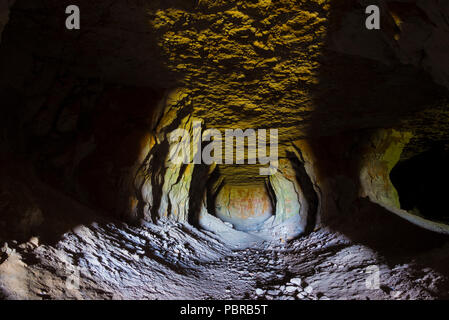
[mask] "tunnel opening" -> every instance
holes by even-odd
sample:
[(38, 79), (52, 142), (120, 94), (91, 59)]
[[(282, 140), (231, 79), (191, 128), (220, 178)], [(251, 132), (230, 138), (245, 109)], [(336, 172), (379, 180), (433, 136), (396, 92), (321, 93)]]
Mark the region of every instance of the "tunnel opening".
[(390, 178), (398, 193), (401, 208), (415, 214), (429, 219), (449, 223), (449, 213), (447, 210), (447, 182), (449, 178), (449, 170), (448, 166), (449, 160), (449, 146), (447, 141), (443, 141), (435, 144), (427, 151), (414, 156), (406, 160), (400, 161), (391, 171)]
[(229, 227), (239, 231), (255, 235), (270, 241), (277, 239), (293, 239), (302, 234), (308, 233), (314, 230), (319, 201), (311, 180), (307, 173), (303, 163), (295, 157), (294, 153), (289, 153), (288, 157), (281, 161), (281, 166), (276, 174), (268, 178), (256, 177), (250, 173), (258, 168), (248, 167), (242, 168), (235, 166), (218, 166), (212, 171), (207, 180), (205, 202), (207, 213), (213, 216)]
[(214, 211), (215, 216), (235, 229), (244, 232), (259, 231), (266, 220), (273, 216), (273, 212), (272, 202), (265, 184), (263, 183), (252, 185), (236, 185), (224, 183), (215, 197), (215, 207)]
[[(301, 212), (301, 223), (304, 227), (304, 231), (303, 234), (307, 234), (311, 232), (315, 229), (317, 221), (317, 217), (319, 208), (319, 198), (312, 181), (309, 175), (306, 170), (303, 159), (298, 159), (295, 155), (291, 153), (287, 153), (287, 154), (295, 172), (296, 179), (301, 186), (301, 189), (306, 203), (307, 201), (307, 209), (302, 206), (302, 210), (307, 210), (307, 212)], [(296, 148), (296, 149), (301, 156), (300, 149)]]
[(223, 180), (220, 174), (218, 167), (216, 167), (211, 174), (208, 179), (206, 185), (206, 208), (208, 212), (209, 213), (214, 216), (216, 216), (216, 212), (215, 211), (216, 209), (215, 205), (216, 199), (219, 192), (223, 186)]

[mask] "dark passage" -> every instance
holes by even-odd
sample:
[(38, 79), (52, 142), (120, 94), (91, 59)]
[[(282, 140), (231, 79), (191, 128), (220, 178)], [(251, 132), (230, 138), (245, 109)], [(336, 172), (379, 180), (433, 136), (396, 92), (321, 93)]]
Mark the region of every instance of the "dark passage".
[(447, 209), (447, 182), (449, 178), (449, 170), (448, 165), (449, 161), (449, 151), (446, 143), (438, 143), (429, 150), (423, 153), (401, 162), (393, 169), (390, 176), (392, 181), (398, 192), (402, 209), (411, 211), (427, 218), (448, 222), (449, 220), (449, 213)]

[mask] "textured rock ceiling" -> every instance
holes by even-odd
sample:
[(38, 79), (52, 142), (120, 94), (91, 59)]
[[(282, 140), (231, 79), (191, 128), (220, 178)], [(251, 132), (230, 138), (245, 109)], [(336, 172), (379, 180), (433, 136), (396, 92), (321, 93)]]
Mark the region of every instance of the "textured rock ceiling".
[[(63, 63), (72, 71), (84, 75), (101, 76), (104, 80), (124, 84), (164, 88), (181, 86), (187, 88), (194, 105), (194, 114), (212, 127), (259, 128), (267, 126), (280, 129), (283, 142), (305, 136), (311, 131), (315, 135), (328, 135), (354, 129), (396, 125), (399, 118), (431, 105), (446, 105), (432, 80), (449, 87), (449, 67), (444, 56), (449, 44), (447, 27), (447, 4), (440, 2), (406, 1), (379, 1), (383, 10), (382, 30), (370, 32), (364, 28), (363, 1), (183, 1), (174, 1), (139, 1), (132, 4), (108, 1), (96, 3), (81, 0), (83, 28), (81, 32), (68, 32), (58, 27), (65, 17), (56, 13), (64, 11), (66, 1), (19, 1), (16, 5), (11, 27), (16, 29), (14, 37), (7, 40), (48, 62)], [(18, 59), (10, 59), (8, 63), (17, 63), (17, 74), (31, 67)], [(17, 79), (9, 79), (12, 86), (24, 85)], [(49, 10), (55, 14), (48, 17)]]

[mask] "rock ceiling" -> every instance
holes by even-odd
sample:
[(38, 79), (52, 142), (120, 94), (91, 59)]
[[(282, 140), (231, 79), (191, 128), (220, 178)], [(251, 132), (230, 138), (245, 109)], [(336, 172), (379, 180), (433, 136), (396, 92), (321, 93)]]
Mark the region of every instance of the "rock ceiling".
[[(32, 53), (48, 64), (65, 63), (70, 72), (86, 75), (101, 76), (104, 80), (124, 84), (164, 88), (185, 87), (194, 104), (194, 115), (204, 120), (209, 127), (256, 128), (267, 127), (280, 128), (283, 143), (309, 135), (327, 135), (362, 128), (396, 125), (399, 118), (429, 106), (445, 105), (446, 92), (441, 93), (432, 81), (449, 87), (449, 67), (443, 58), (449, 41), (445, 12), (447, 5), (440, 2), (425, 3), (413, 1), (379, 1), (384, 12), (381, 31), (369, 31), (364, 28), (363, 1), (334, 1), (312, 0), (296, 2), (292, 1), (180, 1), (137, 1), (133, 4), (108, 1), (97, 3), (82, 1), (83, 27), (80, 33), (71, 33), (57, 27), (65, 17), (56, 14), (50, 18), (40, 13), (44, 7), (56, 13), (64, 8), (64, 1), (34, 1), (31, 7), (27, 1), (19, 1), (16, 6), (11, 28), (18, 24), (25, 24), (13, 38), (22, 40), (14, 45)], [(10, 79), (11, 86), (20, 86), (20, 71), (33, 66), (20, 61), (17, 79)], [(32, 13), (33, 19), (26, 19)]]

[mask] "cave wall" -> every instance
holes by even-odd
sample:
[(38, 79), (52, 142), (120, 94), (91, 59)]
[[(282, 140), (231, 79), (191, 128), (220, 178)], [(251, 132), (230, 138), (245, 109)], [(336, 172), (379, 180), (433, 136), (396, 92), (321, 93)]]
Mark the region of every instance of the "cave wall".
[[(343, 53), (359, 56), (364, 56), (388, 64), (398, 61), (402, 64), (407, 64), (415, 66), (424, 70), (430, 74), (435, 82), (449, 88), (449, 65), (446, 58), (449, 44), (448, 14), (449, 6), (445, 1), (385, 0), (365, 1), (343, 1), (334, 3), (334, 25), (329, 40), (329, 44), (332, 49)], [(359, 26), (365, 19), (364, 11), (355, 8), (365, 7), (374, 3), (379, 6), (382, 13), (381, 30), (377, 32), (371, 32)], [(358, 6), (353, 6), (357, 2)]]
[(373, 134), (360, 152), (363, 156), (361, 163), (360, 175), (361, 189), (361, 196), (370, 198), (373, 201), (381, 203), (393, 207), (400, 208), (400, 204), (398, 194), (390, 179), (390, 174), (392, 169), (398, 162), (405, 145), (409, 142), (412, 136), (411, 132), (399, 132), (392, 130), (380, 130)]
[(15, 0), (5, 0), (7, 1), (2, 1), (0, 4), (0, 42), (1, 40), (1, 36), (4, 28), (8, 22), (9, 18), (9, 10), (12, 6), (14, 4)]
[(217, 196), (215, 204), (216, 204), (215, 215), (224, 221), (232, 224), (236, 229), (243, 230), (248, 230), (255, 229), (271, 216), (273, 215), (273, 210), (271, 200), (264, 184), (259, 185), (252, 185), (248, 186), (242, 185), (226, 185), (222, 188)]

